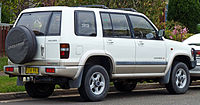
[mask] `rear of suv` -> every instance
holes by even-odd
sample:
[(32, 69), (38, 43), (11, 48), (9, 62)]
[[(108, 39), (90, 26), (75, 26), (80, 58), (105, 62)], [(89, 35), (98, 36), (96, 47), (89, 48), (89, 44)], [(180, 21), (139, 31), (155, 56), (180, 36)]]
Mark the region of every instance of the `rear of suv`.
[(132, 9), (126, 9), (125, 10), (112, 9), (90, 8), (80, 7), (43, 7), (39, 8), (32, 8), (22, 11), (15, 23), (13, 28), (9, 32), (6, 39), (6, 50), (9, 60), (9, 65), (5, 66), (4, 69), (5, 73), (11, 76), (18, 76), (18, 85), (22, 85), (25, 84), (26, 91), (31, 97), (38, 98), (42, 98), (50, 96), (53, 92), (56, 84), (60, 85), (63, 89), (78, 88), (80, 94), (83, 99), (91, 101), (98, 101), (104, 99), (109, 89), (109, 83), (111, 80), (118, 91), (130, 91), (134, 89), (137, 83), (137, 81), (149, 79), (165, 84), (167, 89), (171, 93), (185, 93), (188, 88), (190, 80), (189, 70), (195, 67), (196, 63), (195, 58), (195, 51), (188, 46), (178, 42), (168, 40), (162, 37), (165, 34), (163, 30), (158, 31), (154, 24), (144, 15)]

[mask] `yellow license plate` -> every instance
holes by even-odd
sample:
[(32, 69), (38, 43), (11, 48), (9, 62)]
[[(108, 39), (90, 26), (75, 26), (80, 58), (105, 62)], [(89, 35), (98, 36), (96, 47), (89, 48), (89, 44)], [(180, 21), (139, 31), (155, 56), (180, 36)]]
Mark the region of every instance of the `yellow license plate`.
[(39, 74), (39, 68), (35, 67), (26, 67), (26, 74)]

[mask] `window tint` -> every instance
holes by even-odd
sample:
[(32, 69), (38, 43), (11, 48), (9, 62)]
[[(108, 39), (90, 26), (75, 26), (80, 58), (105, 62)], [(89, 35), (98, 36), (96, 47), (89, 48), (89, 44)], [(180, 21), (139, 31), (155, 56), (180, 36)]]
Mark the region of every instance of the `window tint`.
[(53, 12), (53, 15), (52, 15), (49, 27), (49, 30), (47, 35), (60, 35), (61, 19), (61, 12)]
[(96, 36), (96, 25), (94, 12), (86, 11), (76, 11), (75, 14), (75, 26), (76, 24), (75, 31), (76, 35), (81, 36)]
[(101, 13), (101, 16), (103, 28), (103, 35), (106, 37), (112, 37), (112, 31), (113, 33), (112, 26), (109, 14), (107, 13)]
[(129, 16), (133, 27), (134, 33), (135, 38), (138, 39), (155, 39), (156, 37), (156, 32), (155, 30), (152, 26), (147, 20), (142, 17), (138, 16)]
[(130, 30), (129, 27), (127, 19), (125, 15), (121, 14), (110, 14), (113, 28), (113, 36), (116, 37), (126, 37), (124, 38), (128, 37), (126, 38), (131, 38)]
[(22, 15), (19, 20), (16, 26), (23, 25), (27, 27), (32, 30), (35, 34), (37, 36), (44, 36), (45, 32), (49, 17), (50, 17), (51, 13), (52, 12), (37, 12), (35, 13), (26, 13), (22, 14)]

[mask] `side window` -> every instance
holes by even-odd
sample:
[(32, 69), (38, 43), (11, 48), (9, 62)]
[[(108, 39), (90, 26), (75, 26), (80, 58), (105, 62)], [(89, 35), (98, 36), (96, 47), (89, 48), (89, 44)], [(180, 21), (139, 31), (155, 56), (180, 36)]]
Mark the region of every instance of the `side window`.
[(55, 36), (56, 35), (60, 35), (61, 25), (61, 12), (53, 12), (50, 23), (48, 33), (47, 35), (49, 36), (54, 35)]
[(101, 13), (101, 17), (103, 28), (103, 33), (104, 37), (112, 37), (113, 33), (112, 26), (109, 14), (107, 13)]
[(154, 28), (152, 26), (145, 18), (138, 16), (134, 16), (130, 15), (129, 18), (130, 16), (131, 23), (133, 27), (134, 33), (135, 38), (138, 39), (155, 39), (156, 37), (156, 32)]
[(127, 38), (131, 38), (131, 35), (128, 23), (126, 16), (127, 15), (119, 14), (110, 14), (113, 28), (113, 37), (120, 37)]
[(94, 12), (88, 11), (75, 11), (75, 34), (79, 36), (96, 36), (96, 25), (95, 16)]

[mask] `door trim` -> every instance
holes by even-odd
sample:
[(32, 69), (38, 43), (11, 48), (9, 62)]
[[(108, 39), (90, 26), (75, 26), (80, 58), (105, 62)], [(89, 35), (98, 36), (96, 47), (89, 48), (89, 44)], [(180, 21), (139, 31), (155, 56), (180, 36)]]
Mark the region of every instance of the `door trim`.
[(123, 61), (119, 61), (121, 62), (116, 62), (116, 65), (166, 65), (169, 63), (167, 62), (131, 62)]

